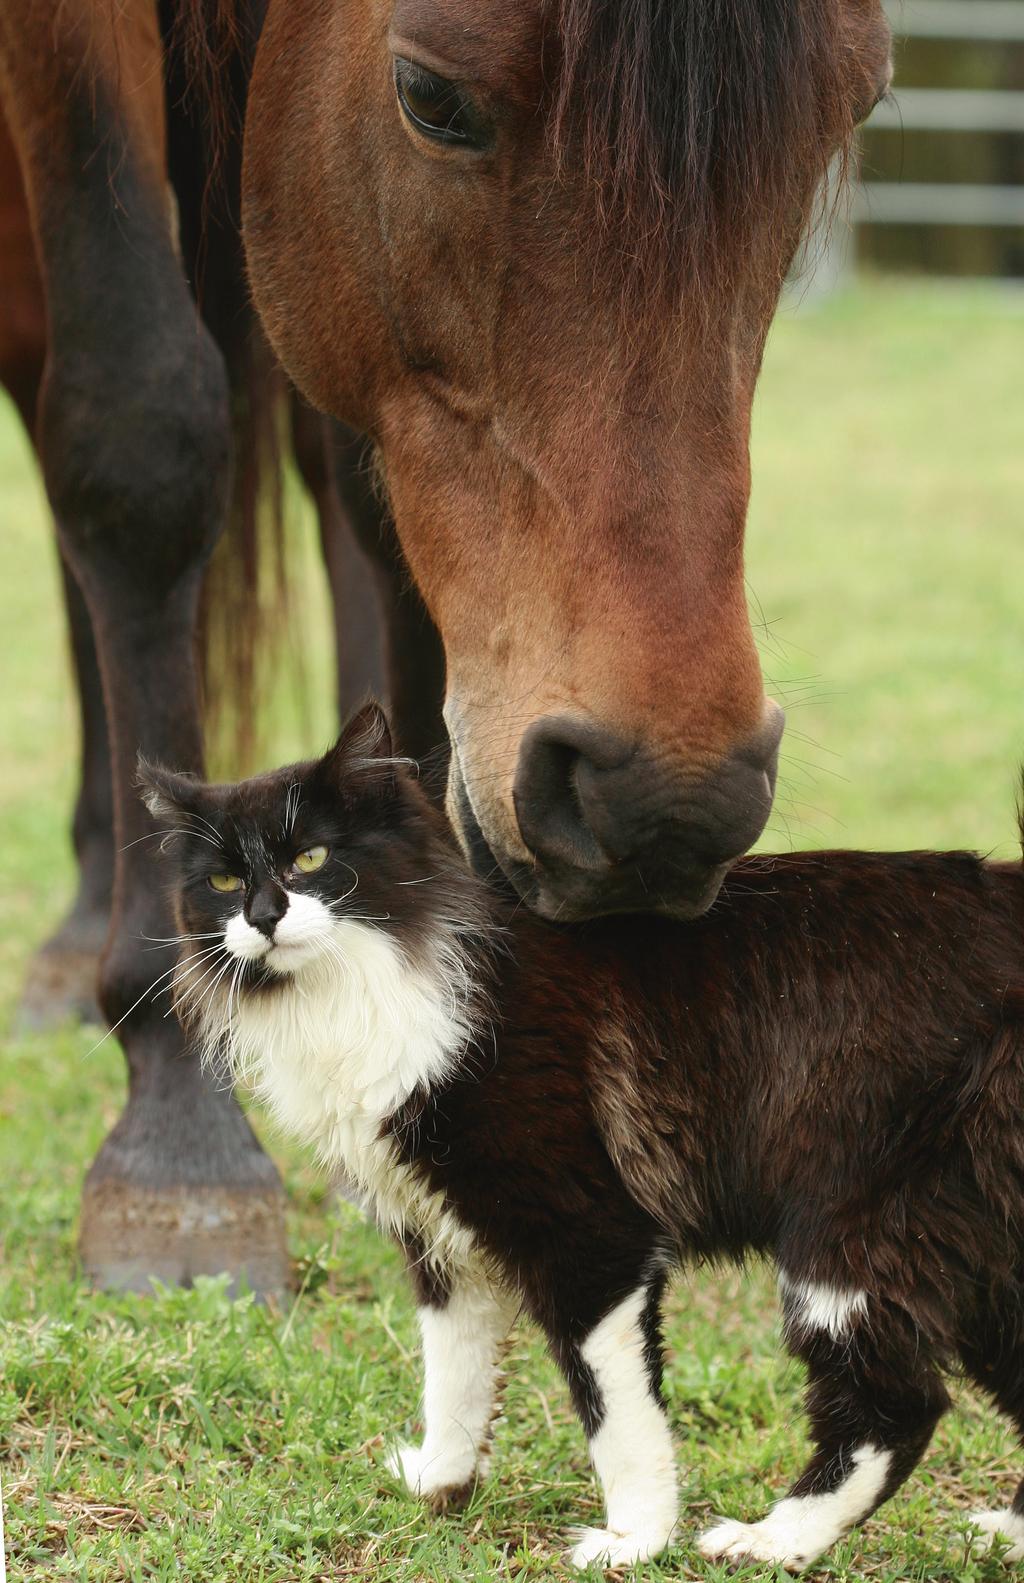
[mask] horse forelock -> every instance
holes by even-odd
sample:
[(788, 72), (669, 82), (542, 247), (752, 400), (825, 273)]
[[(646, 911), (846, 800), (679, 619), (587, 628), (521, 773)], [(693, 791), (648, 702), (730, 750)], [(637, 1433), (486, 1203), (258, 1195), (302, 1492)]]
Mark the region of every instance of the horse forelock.
[(557, 31), (558, 63), (552, 86), (551, 128), (559, 164), (565, 172), (580, 162), (602, 224), (615, 239), (632, 279), (648, 290), (654, 276), (711, 293), (730, 282), (752, 244), (777, 234), (823, 179), (833, 153), (844, 159), (855, 120), (849, 80), (850, 43), (841, 0), (549, 0)]
[[(779, 234), (821, 180), (837, 150), (842, 164), (857, 117), (851, 98), (856, 85), (856, 44), (851, 35), (850, 12), (867, 10), (866, 0), (536, 0), (554, 59), (544, 49), (555, 160), (564, 175), (581, 169), (602, 227), (615, 238), (629, 275), (645, 289), (675, 281), (707, 290), (727, 285), (757, 238)], [(165, 0), (215, 131), (215, 142), (226, 132), (226, 119), (218, 82), (228, 59), (253, 41), (261, 0)]]

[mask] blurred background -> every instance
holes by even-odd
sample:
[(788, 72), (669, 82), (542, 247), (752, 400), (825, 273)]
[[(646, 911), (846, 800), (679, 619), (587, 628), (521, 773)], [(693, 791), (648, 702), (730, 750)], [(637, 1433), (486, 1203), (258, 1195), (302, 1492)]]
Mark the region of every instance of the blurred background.
[[(777, 805), (763, 847), (972, 847), (1011, 857), (1018, 849), (1013, 806), (1024, 731), (1024, 0), (911, 0), (894, 7), (896, 90), (862, 135), (858, 182), (828, 238), (818, 237), (773, 326), (755, 410), (748, 569), (751, 609), (770, 688), (788, 710)], [(33, 949), (55, 928), (73, 893), (69, 826), (77, 767), (76, 727), (51, 521), (41, 484), (13, 408), (0, 396), (0, 643), (4, 655), (0, 707), (0, 1027), (12, 1033), (0, 1074), (0, 1151), (5, 1189), (0, 1233), (11, 1384), (0, 1392), (0, 1429), (21, 1459), (8, 1506), (44, 1577), (86, 1575), (57, 1565), (66, 1545), (96, 1557), (91, 1577), (142, 1576), (123, 1555), (158, 1557), (147, 1577), (256, 1577), (249, 1545), (278, 1543), (290, 1559), (257, 1574), (277, 1579), (329, 1575), (294, 1558), (316, 1525), (289, 1488), (268, 1503), (302, 1519), (280, 1534), (244, 1510), (235, 1525), (189, 1514), (219, 1511), (226, 1496), (217, 1438), (188, 1404), (214, 1398), (238, 1362), (217, 1352), (236, 1320), (202, 1294), (166, 1294), (144, 1312), (129, 1299), (91, 1298), (75, 1277), (75, 1223), (82, 1172), (123, 1105), (124, 1069), (116, 1044), (91, 1027), (22, 1035), (14, 1013)], [(324, 1220), (322, 1183), (310, 1163), (272, 1141), (288, 1185), (291, 1241), (304, 1283), (284, 1334), (301, 1343), (287, 1355), (256, 1313), (244, 1338), (254, 1401), (282, 1402), (281, 1425), (252, 1430), (268, 1478), (293, 1479), (305, 1443), (316, 1490), (322, 1455), (380, 1429), (381, 1407), (358, 1373), (375, 1347), (393, 1364), (374, 1303), (406, 1348), (387, 1411), (397, 1426), (415, 1398), (412, 1315), (394, 1259), (351, 1223)], [(773, 1487), (797, 1459), (796, 1376), (779, 1361), (769, 1283), (703, 1276), (672, 1315), (674, 1413), (698, 1435), (714, 1422), (725, 1500), (738, 1499), (727, 1479)], [(311, 506), (290, 479), (292, 636), (264, 658), (263, 763), (308, 753), (326, 743), (335, 725), (327, 597)], [(977, 1406), (943, 1427), (931, 1465), (943, 1482), (941, 1502), (924, 1493), (893, 1533), (885, 1577), (976, 1576), (962, 1564), (934, 1571), (933, 1507), (978, 1503), (971, 1479), (1006, 1455), (1004, 1434)], [(511, 1410), (513, 1444), (536, 1444), (550, 1388), (561, 1442), (552, 1469), (582, 1455), (549, 1366), (535, 1351)], [(153, 1426), (131, 1439), (119, 1415), (132, 1392), (177, 1424), (182, 1495), (146, 1457)], [(356, 1407), (324, 1408), (322, 1388), (293, 1373), (322, 1347), (369, 1425), (354, 1433)], [(140, 1495), (126, 1496), (124, 1445), (136, 1446)], [(906, 1561), (909, 1532), (922, 1534), (921, 1571)], [(178, 1546), (184, 1532), (197, 1551), (183, 1571)], [(237, 1559), (219, 1568), (223, 1526)], [(395, 1507), (396, 1534), (411, 1515)]]
[(1015, 279), (1024, 278), (1024, 7), (1015, 0), (904, 0), (889, 7), (896, 40), (896, 91), (891, 102), (878, 107), (864, 136), (861, 175), (864, 183), (856, 209), (855, 261), (887, 271)]

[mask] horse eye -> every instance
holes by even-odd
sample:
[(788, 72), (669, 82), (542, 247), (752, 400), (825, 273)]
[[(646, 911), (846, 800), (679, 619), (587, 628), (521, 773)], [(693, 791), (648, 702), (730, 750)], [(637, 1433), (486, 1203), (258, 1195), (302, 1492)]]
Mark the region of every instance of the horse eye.
[(404, 59), (396, 58), (394, 65), (395, 86), (399, 104), (407, 120), (420, 133), (439, 143), (475, 148), (483, 147), (487, 140), (486, 132), (472, 103), (456, 85)]

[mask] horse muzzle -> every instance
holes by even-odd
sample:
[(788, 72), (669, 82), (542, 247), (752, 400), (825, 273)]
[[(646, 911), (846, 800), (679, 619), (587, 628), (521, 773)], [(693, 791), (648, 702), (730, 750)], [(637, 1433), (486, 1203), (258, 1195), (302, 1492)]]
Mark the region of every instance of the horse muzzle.
[(512, 856), (483, 828), (454, 743), (449, 788), (449, 810), (474, 870), (491, 881), (503, 877), (532, 909), (551, 920), (574, 921), (613, 913), (656, 912), (685, 919), (699, 916), (714, 902), (729, 866), (759, 838), (771, 810), (784, 717), (777, 705), (768, 701), (759, 731), (701, 775), (682, 774), (671, 764), (589, 720), (567, 716), (544, 717), (527, 728), (520, 745), (512, 795), (519, 832), (531, 861)]

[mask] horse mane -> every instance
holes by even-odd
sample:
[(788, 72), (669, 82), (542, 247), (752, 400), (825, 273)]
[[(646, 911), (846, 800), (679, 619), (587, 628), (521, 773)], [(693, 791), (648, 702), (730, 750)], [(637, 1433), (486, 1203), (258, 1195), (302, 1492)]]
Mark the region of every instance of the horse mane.
[(787, 226), (789, 216), (804, 215), (835, 153), (844, 161), (856, 117), (851, 106), (850, 46), (840, 0), (553, 0), (561, 56), (553, 88), (551, 129), (562, 168), (582, 162), (602, 224), (622, 242), (631, 272), (646, 292), (656, 284), (651, 275), (711, 293), (717, 285), (729, 285), (737, 259)]
[(233, 140), (241, 141), (243, 97), (232, 91), (232, 82), (242, 62), (246, 78), (250, 70), (266, 5), (264, 0), (157, 0), (165, 48), (177, 54), (183, 67), (182, 82), (184, 101), (202, 123), (211, 163), (215, 171)]
[[(813, 193), (821, 187), (834, 155), (845, 175), (846, 155), (856, 120), (856, 59), (845, 0), (538, 0), (553, 23), (557, 56), (549, 124), (561, 170), (583, 167), (602, 226), (616, 236), (629, 278), (644, 292), (683, 282), (710, 295), (718, 285), (727, 289), (738, 261), (761, 241), (782, 243), (791, 217), (807, 217)], [(162, 0), (175, 17), (218, 142), (229, 132), (216, 84), (226, 58), (239, 48), (239, 36), (258, 28), (266, 0)]]
[(302, 690), (287, 564), (284, 474), (288, 440), (288, 387), (252, 308), (245, 273), (240, 230), (241, 152), (246, 95), (264, 5), (263, 0), (159, 0), (158, 14), (164, 46), (169, 169), (177, 200), (179, 241), (183, 267), (201, 313), (224, 357), (231, 390), (234, 459), (232, 495), (221, 535), (205, 573), (199, 611), (198, 652), (206, 742), (216, 758), (240, 770), (261, 752), (260, 710), (286, 649)]

